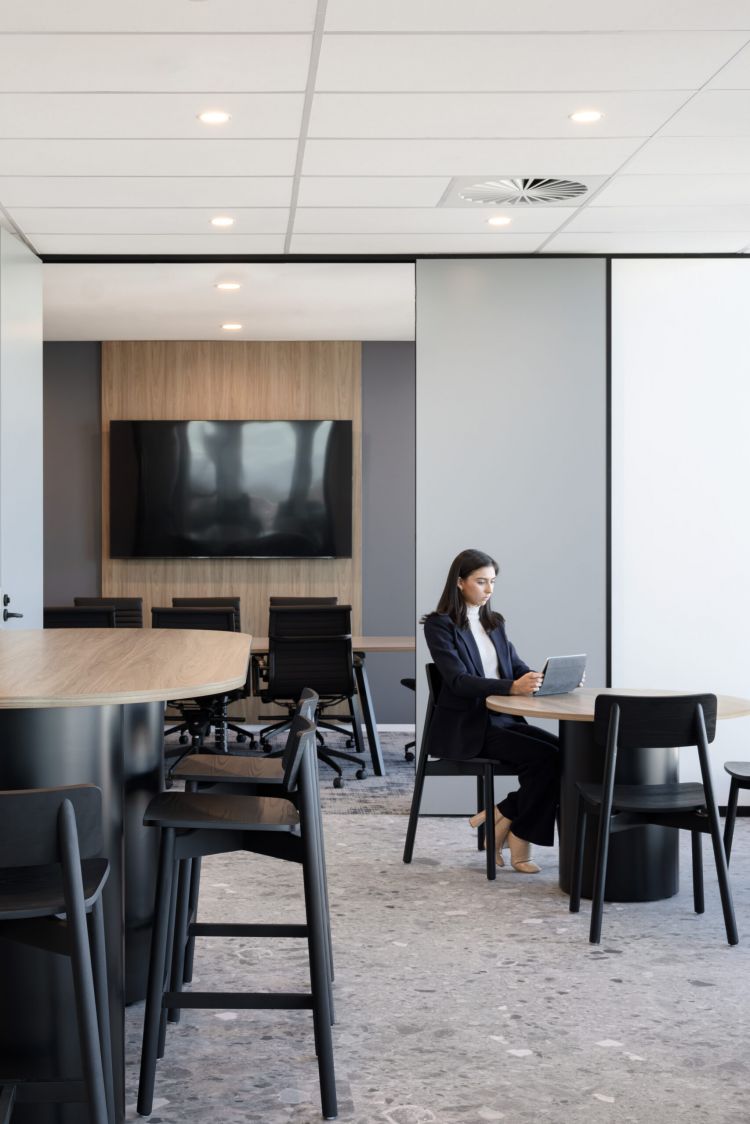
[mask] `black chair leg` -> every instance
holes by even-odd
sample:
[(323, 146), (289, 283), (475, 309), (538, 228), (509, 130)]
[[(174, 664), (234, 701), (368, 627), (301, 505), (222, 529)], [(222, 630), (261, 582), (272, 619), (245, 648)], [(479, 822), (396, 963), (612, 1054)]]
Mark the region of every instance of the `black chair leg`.
[(159, 1040), (165, 971), (167, 956), (167, 943), (171, 905), (174, 858), (175, 832), (171, 829), (162, 829), (156, 896), (157, 906), (153, 924), (144, 1025), (137, 1107), (139, 1115), (147, 1116), (151, 1114), (153, 1100), (158, 1044)]
[(731, 892), (729, 883), (727, 863), (718, 814), (716, 807), (712, 800), (708, 807), (708, 813), (711, 826), (711, 834), (723, 913), (728, 943), (732, 945), (738, 944), (739, 939)]
[(313, 838), (303, 823), (303, 876), (310, 965), (313, 1017), (323, 1116), (327, 1119), (335, 1119), (337, 1115), (337, 1101), (329, 1001), (330, 977), (327, 962), (325, 925), (322, 888), (320, 884), (320, 868)]
[[(481, 811), (485, 809), (484, 786), (484, 780), (483, 776), (478, 775), (476, 779), (477, 797), (477, 810)], [(486, 835), (484, 822), (479, 825), (477, 833), (477, 847), (479, 851), (484, 850), (486, 842)]]
[(694, 829), (691, 833), (694, 910), (695, 914), (703, 914), (705, 909), (704, 898), (704, 887), (702, 853), (702, 833)]
[(724, 843), (727, 865), (729, 864), (736, 818), (738, 802), (739, 786), (736, 778), (732, 776), (731, 781), (725, 821), (724, 836)]
[[(200, 888), (201, 858), (197, 857), (190, 860), (190, 891), (188, 907), (188, 925), (196, 920)], [(188, 983), (192, 981), (195, 948), (195, 936), (189, 934), (186, 938), (185, 955), (185, 961), (183, 973), (183, 983)]]
[(495, 822), (494, 817), (494, 771), (491, 764), (484, 766), (484, 806), (486, 813), (485, 821), (486, 841), (486, 867), (488, 880), (495, 880), (496, 874)]
[(0, 1124), (9, 1124), (11, 1118), (16, 1095), (16, 1086), (12, 1084), (8, 1084), (0, 1087)]
[[(171, 974), (171, 966), (174, 953), (175, 927), (179, 868), (179, 863), (173, 863), (171, 886), (169, 900), (169, 920), (167, 934), (167, 953), (162, 987), (163, 993), (168, 990)], [(166, 1007), (162, 1007), (160, 1022), (157, 1058), (161, 1059), (164, 1055), (165, 1049), (167, 1024), (169, 1012)]]
[(590, 943), (599, 943), (601, 938), (604, 898), (610, 834), (610, 817), (600, 814), (593, 892), (589, 939)]
[[(187, 859), (179, 863), (177, 896), (174, 926), (174, 938), (172, 944), (173, 948), (169, 990), (176, 993), (182, 991), (184, 976), (187, 930), (189, 921), (190, 873), (190, 863)], [(168, 1010), (167, 1017), (169, 1022), (176, 1023), (180, 1021), (180, 1007), (175, 1007)]]
[(579, 793), (577, 808), (575, 844), (572, 875), (572, 881), (569, 906), (569, 911), (577, 913), (580, 909), (585, 842), (588, 816), (585, 804), (581, 795)]
[(109, 1121), (115, 1122), (114, 1074), (111, 1039), (109, 997), (108, 990), (103, 902), (100, 896), (95, 903), (89, 916), (90, 939), (92, 954), (92, 962), (99, 1030), (100, 1048)]
[(410, 810), (403, 856), (403, 862), (407, 864), (412, 861), (415, 840), (426, 772), (427, 756), (424, 745), (420, 751), (415, 775), (415, 782)]

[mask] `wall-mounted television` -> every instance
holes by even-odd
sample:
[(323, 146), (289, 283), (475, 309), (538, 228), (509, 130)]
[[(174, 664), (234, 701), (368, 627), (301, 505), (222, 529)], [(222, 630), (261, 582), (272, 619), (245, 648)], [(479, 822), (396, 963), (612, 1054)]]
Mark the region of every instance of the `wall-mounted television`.
[(112, 558), (182, 557), (307, 558), (352, 557), (352, 422), (347, 420), (230, 420), (150, 421), (131, 420), (110, 422), (110, 554)]

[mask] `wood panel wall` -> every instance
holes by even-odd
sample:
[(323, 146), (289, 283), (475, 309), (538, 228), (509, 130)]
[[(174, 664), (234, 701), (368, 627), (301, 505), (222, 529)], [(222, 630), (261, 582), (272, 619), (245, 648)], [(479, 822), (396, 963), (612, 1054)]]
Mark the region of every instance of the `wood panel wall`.
[[(127, 341), (102, 344), (102, 596), (143, 596), (145, 623), (150, 623), (150, 607), (170, 605), (172, 596), (240, 595), (243, 631), (267, 634), (269, 595), (337, 595), (340, 602), (353, 604), (353, 632), (361, 632), (361, 344), (354, 342), (253, 342)], [(111, 420), (351, 418), (353, 425), (354, 473), (353, 558), (332, 560), (184, 559), (121, 560), (109, 558), (109, 424)]]

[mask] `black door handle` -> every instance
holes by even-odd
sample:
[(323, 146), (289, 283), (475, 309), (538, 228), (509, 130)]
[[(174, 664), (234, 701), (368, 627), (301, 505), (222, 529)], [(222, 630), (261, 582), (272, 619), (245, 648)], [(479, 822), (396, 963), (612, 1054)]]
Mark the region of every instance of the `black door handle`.
[(4, 608), (3, 613), (3, 621), (6, 621), (12, 618), (23, 618), (23, 613), (11, 612)]

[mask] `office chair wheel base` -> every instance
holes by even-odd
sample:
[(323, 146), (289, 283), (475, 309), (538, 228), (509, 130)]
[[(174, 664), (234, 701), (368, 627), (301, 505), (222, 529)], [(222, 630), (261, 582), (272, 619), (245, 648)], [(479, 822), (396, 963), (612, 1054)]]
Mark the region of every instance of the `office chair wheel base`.
[(355, 773), (355, 777), (360, 780), (365, 778), (367, 774), (365, 769), (358, 769)]
[(343, 788), (343, 780), (340, 776), (336, 776), (333, 781), (333, 787), (338, 789), (339, 788)]
[(184, 745), (188, 744), (189, 739), (187, 734), (181, 733), (178, 738), (178, 742), (180, 745)]

